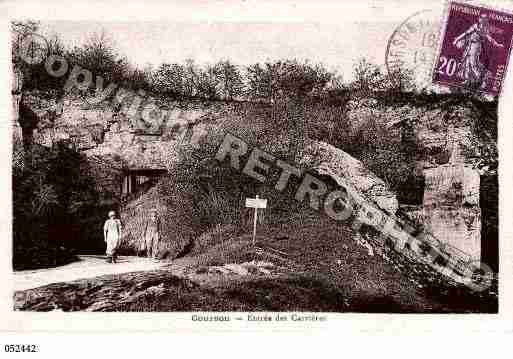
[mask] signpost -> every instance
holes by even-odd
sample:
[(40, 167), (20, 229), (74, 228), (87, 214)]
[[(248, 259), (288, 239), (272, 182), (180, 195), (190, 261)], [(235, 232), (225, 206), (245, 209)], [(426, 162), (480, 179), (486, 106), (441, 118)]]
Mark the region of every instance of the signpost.
[(263, 209), (267, 207), (267, 199), (260, 199), (258, 195), (256, 195), (256, 198), (246, 198), (246, 204), (245, 204), (247, 208), (255, 208), (254, 213), (253, 234), (253, 247), (255, 247), (256, 239), (256, 228), (258, 216), (258, 209), (261, 208)]

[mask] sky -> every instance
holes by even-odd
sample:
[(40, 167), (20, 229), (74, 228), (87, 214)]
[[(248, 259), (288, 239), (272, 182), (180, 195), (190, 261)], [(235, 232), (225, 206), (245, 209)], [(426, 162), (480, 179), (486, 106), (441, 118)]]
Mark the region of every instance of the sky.
[(348, 80), (352, 77), (352, 68), (356, 59), (364, 57), (379, 65), (384, 63), (387, 42), (398, 23), (394, 21), (355, 22), (346, 20), (339, 23), (298, 22), (192, 22), (158, 21), (114, 22), (68, 21), (49, 21), (41, 23), (41, 33), (47, 37), (57, 33), (67, 46), (82, 45), (91, 34), (103, 31), (111, 38), (117, 49), (133, 63), (141, 67), (150, 64), (157, 66), (161, 63), (181, 62), (188, 57), (200, 63), (212, 63), (222, 59), (229, 59), (240, 66), (270, 60), (292, 58), (325, 64), (330, 70), (335, 70)]
[[(180, 62), (187, 58), (192, 58), (201, 63), (212, 62), (227, 58), (240, 65), (246, 65), (257, 62), (287, 58), (307, 59), (313, 62), (322, 62), (331, 70), (336, 69), (347, 80), (351, 80), (354, 61), (362, 56), (379, 65), (384, 64), (387, 42), (396, 27), (419, 10), (432, 10), (440, 22), (445, 1), (434, 0), (194, 0), (79, 0), (65, 4), (57, 0), (47, 0), (43, 2), (32, 0), (18, 0), (8, 10), (10, 18), (23, 18), (46, 19), (42, 27), (43, 35), (59, 34), (67, 45), (80, 45), (92, 33), (104, 30), (111, 36), (119, 50), (135, 64), (142, 66), (149, 64), (157, 65), (164, 62)], [(479, 0), (479, 3), (503, 7), (512, 0)]]

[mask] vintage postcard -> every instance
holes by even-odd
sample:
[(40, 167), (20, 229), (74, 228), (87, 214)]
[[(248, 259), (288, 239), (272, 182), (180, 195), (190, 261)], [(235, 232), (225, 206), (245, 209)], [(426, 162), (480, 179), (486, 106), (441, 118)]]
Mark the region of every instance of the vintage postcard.
[(85, 5), (53, 12), (42, 4), (5, 5), (5, 120), (4, 166), (8, 168), (2, 213), (7, 270), (2, 275), (7, 329), (20, 331), (55, 330), (217, 330), (314, 328), (327, 330), (350, 324), (353, 330), (422, 327), (403, 314), (437, 314), (424, 317), (430, 328), (498, 330), (512, 329), (506, 318), (513, 313), (512, 286), (511, 165), (510, 134), (513, 94), (510, 54), (513, 38), (513, 4), (433, 0), (405, 3), (398, 1), (305, 2), (266, 4), (227, 2), (223, 8), (201, 2), (117, 6), (101, 5), (102, 16), (92, 16)]

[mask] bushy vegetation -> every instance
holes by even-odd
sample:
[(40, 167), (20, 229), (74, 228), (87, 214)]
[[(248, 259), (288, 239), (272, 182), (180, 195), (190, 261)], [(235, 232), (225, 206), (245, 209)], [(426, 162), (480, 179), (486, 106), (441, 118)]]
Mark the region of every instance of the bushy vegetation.
[(123, 225), (123, 235), (120, 250), (120, 254), (137, 255), (146, 254), (146, 229), (154, 214), (158, 221), (160, 241), (153, 248), (155, 256), (159, 258), (173, 259), (182, 255), (187, 250), (193, 240), (197, 227), (195, 223), (196, 218), (193, 213), (193, 199), (196, 189), (191, 181), (179, 181), (174, 177), (169, 176), (164, 178), (155, 186), (138, 198), (130, 202), (122, 209), (121, 218)]
[(26, 62), (22, 59), (22, 51), (26, 51), (29, 56), (39, 52), (47, 51), (46, 56), (50, 54), (61, 56), (66, 56), (67, 52), (59, 37), (55, 36), (45, 40), (47, 48), (42, 48), (43, 44), (38, 41), (42, 41), (42, 37), (37, 41), (28, 41), (29, 35), (38, 33), (40, 24), (36, 21), (27, 21), (25, 22), (12, 22), (12, 40), (11, 57), (15, 70), (20, 72), (23, 76), (23, 89), (26, 90), (40, 89), (57, 91), (62, 95), (63, 89), (66, 79), (63, 77), (55, 77), (50, 75), (45, 68), (45, 62), (30, 64)]
[[(295, 190), (299, 184), (300, 179), (292, 176), (288, 187), (282, 192), (275, 190), (274, 185), (280, 175), (280, 168), (271, 164), (266, 176), (267, 180), (264, 184), (241, 172), (253, 148), (258, 148), (292, 165), (300, 166), (290, 155), (296, 145), (291, 128), (286, 125), (287, 108), (280, 107), (273, 112), (266, 107), (251, 106), (246, 104), (241, 106), (235, 113), (217, 120), (215, 124), (206, 128), (206, 134), (201, 140), (199, 146), (195, 147), (187, 145), (180, 146), (180, 160), (169, 169), (175, 183), (186, 183), (195, 187), (191, 192), (193, 197), (194, 215), (200, 233), (215, 226), (238, 225), (251, 227), (253, 210), (245, 208), (245, 198), (257, 195), (268, 200), (268, 208), (261, 213), (260, 221), (267, 224), (286, 222), (295, 214), (304, 211), (303, 205), (294, 200)], [(214, 158), (227, 132), (237, 136), (248, 144), (248, 153), (241, 157), (241, 169), (234, 169), (228, 160), (220, 162)], [(276, 115), (276, 121), (271, 121), (272, 114)]]
[[(74, 249), (81, 247), (83, 243), (97, 240), (101, 235), (99, 212), (103, 215), (103, 211), (98, 211), (99, 195), (95, 189), (94, 180), (90, 175), (87, 163), (79, 153), (62, 145), (58, 145), (51, 148), (33, 146), (26, 155), (23, 168), (13, 166), (13, 264), (15, 269), (25, 269), (60, 265), (73, 259)], [(89, 249), (92, 243), (88, 243)]]
[[(103, 78), (103, 86), (114, 83), (123, 88), (135, 91), (141, 90), (174, 98), (185, 99), (199, 98), (209, 100), (247, 100), (274, 103), (283, 99), (322, 98), (345, 97), (348, 90), (366, 94), (378, 92), (387, 92), (394, 93), (411, 90), (411, 74), (398, 72), (389, 76), (378, 67), (362, 59), (355, 64), (355, 80), (350, 84), (344, 83), (341, 76), (334, 71), (328, 70), (324, 65), (291, 59), (251, 64), (247, 66), (240, 66), (226, 59), (210, 64), (199, 64), (189, 58), (180, 63), (163, 63), (155, 68), (148, 66), (142, 68), (130, 63), (126, 57), (117, 50), (113, 40), (105, 31), (91, 35), (84, 44), (67, 49), (57, 35), (45, 40), (48, 46), (47, 55), (60, 55), (68, 61), (68, 75), (75, 64), (89, 70), (93, 75), (90, 91), (94, 91), (99, 75)], [(20, 56), (20, 46), (27, 35), (38, 34), (40, 25), (37, 21), (12, 22), (13, 45), (12, 50), (12, 61), (27, 79), (24, 85), (26, 89), (62, 89), (67, 76), (55, 77), (48, 74), (43, 63), (31, 65), (24, 62)], [(41, 46), (34, 42), (29, 44), (36, 52)]]

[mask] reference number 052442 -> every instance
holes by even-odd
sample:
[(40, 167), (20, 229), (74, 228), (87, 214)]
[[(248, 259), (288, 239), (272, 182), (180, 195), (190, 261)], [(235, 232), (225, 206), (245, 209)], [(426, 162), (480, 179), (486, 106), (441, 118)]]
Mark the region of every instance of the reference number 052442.
[(12, 353), (17, 352), (36, 352), (40, 351), (38, 345), (28, 344), (8, 344), (4, 345), (4, 352)]

